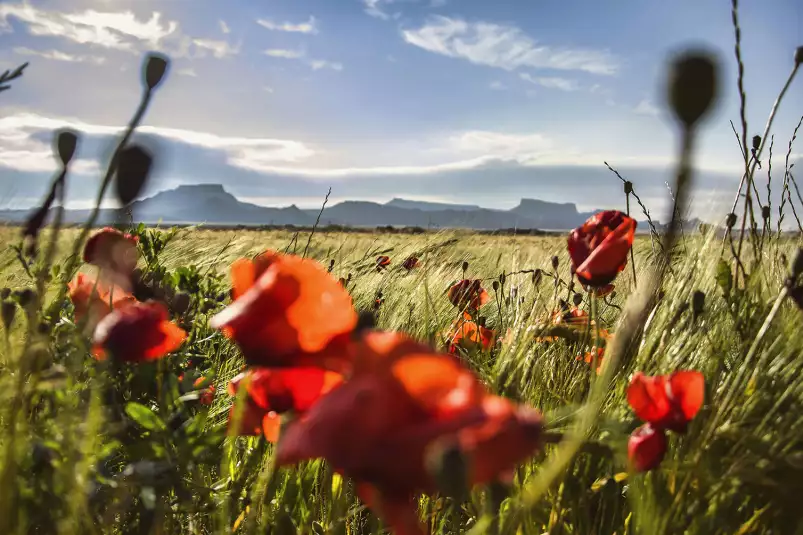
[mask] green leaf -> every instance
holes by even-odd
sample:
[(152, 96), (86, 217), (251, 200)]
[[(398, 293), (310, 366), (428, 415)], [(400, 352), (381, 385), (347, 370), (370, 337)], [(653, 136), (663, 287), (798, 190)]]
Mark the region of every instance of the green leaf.
[(732, 273), (729, 264), (724, 259), (720, 259), (717, 267), (716, 276), (716, 280), (718, 284), (722, 289), (725, 296), (727, 297), (730, 295), (732, 288)]
[(166, 429), (166, 425), (152, 410), (145, 406), (135, 402), (131, 402), (126, 405), (125, 410), (126, 414), (139, 425), (145, 429), (153, 431)]

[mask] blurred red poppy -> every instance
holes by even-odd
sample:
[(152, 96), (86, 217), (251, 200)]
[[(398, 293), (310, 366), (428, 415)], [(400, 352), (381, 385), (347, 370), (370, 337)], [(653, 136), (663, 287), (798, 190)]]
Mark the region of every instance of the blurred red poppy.
[(85, 321), (87, 329), (92, 332), (99, 321), (112, 312), (112, 310), (136, 302), (133, 295), (120, 286), (97, 280), (95, 277), (82, 273), (78, 273), (73, 280), (68, 283), (69, 296), (75, 310), (75, 321), (79, 323)]
[(490, 295), (482, 288), (480, 280), (474, 280), (464, 279), (454, 284), (448, 289), (447, 294), (449, 301), (455, 306), (461, 309), (476, 310), (491, 301)]
[(94, 351), (96, 358), (103, 360), (108, 353), (114, 358), (126, 362), (140, 362), (158, 359), (179, 348), (186, 338), (186, 332), (168, 320), (168, 311), (162, 304), (154, 302), (133, 303), (114, 311), (98, 323), (94, 335)]
[(466, 461), (468, 481), (472, 484), (484, 483), (526, 458), (538, 447), (543, 421), (538, 413), (517, 407), (507, 400), (490, 395), (472, 372), (451, 356), (429, 352), (406, 352), (398, 348), (413, 349), (416, 345), (403, 337), (379, 335), (363, 347), (367, 352), (372, 347), (379, 351), (363, 360), (369, 365), (356, 367), (350, 380), (324, 397), (303, 417), (288, 425), (277, 450), (277, 462), (280, 466), (322, 456), (337, 470), (376, 491), (368, 500), (395, 528), (410, 530), (409, 499), (416, 493), (437, 491), (436, 477), (431, 467), (436, 466), (438, 456), (445, 451), (455, 451)]
[(137, 243), (139, 238), (110, 227), (106, 227), (95, 233), (87, 240), (83, 252), (83, 258), (84, 262), (95, 265), (121, 275), (130, 275), (136, 266), (138, 258)]
[(390, 265), (391, 261), (389, 257), (384, 255), (377, 257), (376, 261), (376, 265), (377, 271), (381, 271), (385, 269)]
[(248, 363), (269, 366), (299, 366), (304, 359), (310, 362), (342, 354), (357, 323), (357, 317), (349, 293), (317, 262), (296, 256), (268, 252), (252, 260), (241, 260), (232, 265), (233, 293), (235, 301), (211, 319), (211, 327), (220, 329), (238, 344)]
[(415, 256), (410, 256), (404, 261), (402, 265), (405, 269), (409, 271), (413, 269), (419, 265), (419, 259)]
[[(209, 382), (209, 380), (205, 377), (198, 377), (193, 384), (193, 388), (197, 390), (202, 390), (199, 397), (199, 402), (204, 405), (212, 405), (216, 391), (214, 384)], [(179, 380), (181, 380), (180, 376)]]
[(449, 345), (449, 352), (455, 354), (460, 346), (466, 349), (471, 349), (478, 346), (485, 350), (487, 350), (494, 345), (496, 332), (471, 320), (458, 320), (452, 327), (447, 334)]
[(654, 428), (648, 422), (635, 430), (631, 435), (628, 442), (628, 458), (634, 470), (641, 472), (651, 470), (657, 467), (664, 458), (668, 444), (667, 437), (664, 430)]
[(609, 284), (626, 265), (628, 255), (634, 240), (637, 222), (621, 212), (611, 210), (598, 213), (591, 217), (580, 227), (572, 231), (568, 239), (568, 249), (573, 269), (581, 283), (587, 286), (600, 287)]
[(596, 361), (596, 370), (595, 370), (598, 375), (600, 374), (603, 366), (603, 360), (605, 351), (605, 347), (598, 347), (596, 352), (592, 351), (587, 352), (583, 355), (578, 355), (576, 360), (581, 360), (590, 365), (593, 366)]
[(688, 424), (701, 408), (704, 400), (704, 376), (698, 371), (679, 371), (666, 376), (659, 376), (649, 377), (640, 372), (633, 375), (627, 390), (627, 399), (637, 416), (657, 429), (669, 429), (680, 433), (685, 432)]

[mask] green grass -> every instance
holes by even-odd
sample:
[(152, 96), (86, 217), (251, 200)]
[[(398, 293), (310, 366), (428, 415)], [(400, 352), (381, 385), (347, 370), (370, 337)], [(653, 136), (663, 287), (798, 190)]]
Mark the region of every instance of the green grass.
[[(796, 503), (803, 488), (803, 343), (800, 333), (801, 312), (787, 299), (760, 335), (789, 270), (780, 255), (792, 258), (797, 242), (768, 242), (749, 282), (726, 293), (721, 258), (730, 258), (719, 237), (685, 237), (685, 253), (676, 257), (663, 290), (635, 344), (625, 352), (582, 450), (548, 487), (540, 477), (562, 446), (550, 444), (517, 469), (513, 488), (476, 488), (464, 503), (437, 497), (421, 498), (420, 513), (436, 535), (500, 527), (509, 534), (576, 533), (798, 533), (803, 529), (803, 511)], [(189, 266), (202, 282), (194, 294), (190, 339), (180, 351), (151, 367), (119, 369), (95, 362), (63, 309), (51, 335), (25, 336), (26, 322), (20, 308), (0, 362), (0, 460), (2, 471), (0, 514), (9, 533), (229, 533), (236, 522), (240, 533), (383, 533), (382, 524), (356, 500), (351, 483), (333, 475), (321, 461), (274, 471), (271, 467), (272, 447), (257, 438), (223, 438), (231, 399), (225, 392), (226, 382), (243, 367), (238, 349), (208, 327), (208, 317), (226, 304), (216, 298), (228, 285), (227, 268), (234, 259), (271, 249), (302, 253), (307, 237), (284, 232), (179, 230), (157, 259), (169, 275)], [(467, 353), (464, 359), (494, 390), (544, 411), (551, 432), (565, 432), (588, 396), (595, 374), (575, 357), (588, 348), (565, 341), (536, 344), (531, 328), (557, 306), (554, 280), (546, 274), (537, 286), (529, 274), (508, 274), (538, 268), (550, 273), (552, 255), (559, 256), (558, 276), (568, 282), (569, 265), (564, 238), (483, 236), (446, 232), (415, 236), (380, 234), (315, 234), (308, 254), (326, 264), (333, 258), (335, 277), (353, 276), (349, 287), (357, 309), (369, 309), (379, 289), (385, 297), (378, 318), (378, 328), (403, 331), (437, 346), (457, 312), (443, 295), (450, 282), (461, 277), (461, 263), (469, 262), (468, 277), (481, 277), (494, 300), (480, 311), (491, 327), (511, 334), (492, 351)], [(627, 473), (626, 445), (629, 432), (639, 424), (623, 396), (631, 372), (667, 373), (680, 369), (698, 369), (706, 376), (706, 403), (685, 435), (672, 435), (668, 455), (658, 470), (645, 474)], [(214, 377), (218, 395), (209, 409), (179, 400), (178, 379), (188, 360)], [(1, 228), (0, 286), (14, 289), (33, 286), (9, 246), (17, 242), (18, 228)], [(617, 295), (600, 308), (603, 326), (616, 333), (624, 303), (633, 290), (630, 267), (617, 277)], [(149, 406), (157, 417), (153, 424), (122, 414), (108, 397), (109, 385), (126, 385), (117, 395)], [(655, 257), (647, 237), (636, 240), (635, 257), (639, 283), (646, 279)], [(410, 253), (421, 257), (422, 267), (409, 275), (399, 265)], [(694, 290), (705, 292), (705, 309), (696, 316), (689, 306)], [(381, 274), (374, 270), (374, 258), (381, 253), (393, 258), (392, 268)], [(75, 231), (64, 231), (58, 263), (62, 265)], [(186, 423), (177, 429), (170, 423), (181, 406)], [(503, 272), (509, 275), (497, 295), (491, 284)], [(19, 360), (26, 339), (30, 341), (27, 361)], [(559, 287), (557, 298), (569, 298), (566, 287)], [(540, 501), (522, 499), (543, 490)], [(515, 286), (518, 299), (506, 300)], [(55, 296), (56, 276), (48, 296)]]

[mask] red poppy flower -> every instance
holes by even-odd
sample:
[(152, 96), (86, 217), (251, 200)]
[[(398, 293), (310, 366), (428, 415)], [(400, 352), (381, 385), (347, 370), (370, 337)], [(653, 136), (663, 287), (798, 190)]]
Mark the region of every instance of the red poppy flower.
[(114, 358), (127, 362), (140, 362), (158, 359), (179, 348), (186, 338), (186, 332), (168, 320), (168, 310), (158, 302), (132, 303), (109, 314), (96, 326), (94, 337), (96, 358), (103, 359), (108, 352)]
[(568, 239), (568, 247), (573, 269), (581, 283), (587, 286), (598, 287), (608, 285), (624, 268), (634, 240), (637, 222), (620, 211), (603, 211), (591, 217), (580, 227), (572, 231)]
[[(213, 383), (207, 384), (209, 381), (204, 377), (199, 377), (194, 381), (193, 386), (194, 390), (199, 390), (203, 389), (199, 397), (199, 402), (204, 405), (212, 405), (216, 391), (215, 387)], [(181, 381), (181, 376), (178, 381)]]
[(98, 322), (112, 312), (112, 310), (136, 302), (132, 294), (126, 291), (122, 287), (102, 281), (98, 281), (95, 277), (82, 273), (78, 273), (73, 280), (68, 283), (69, 296), (75, 309), (75, 319), (78, 323), (85, 321), (88, 329), (93, 332)]
[(494, 345), (496, 332), (472, 321), (466, 320), (458, 320), (447, 335), (449, 342), (449, 352), (455, 354), (460, 346), (467, 349), (479, 346), (484, 350), (487, 350)]
[(317, 262), (292, 255), (283, 255), (269, 252), (251, 260), (241, 260), (232, 265), (233, 295), (236, 301), (211, 319), (212, 328), (221, 329), (238, 344), (248, 363), (273, 366), (298, 366), (302, 357), (321, 360), (327, 355), (337, 355), (341, 353), (357, 323), (357, 317), (349, 293)]
[(490, 295), (482, 288), (480, 280), (474, 280), (464, 279), (454, 284), (448, 289), (447, 294), (449, 301), (455, 306), (462, 309), (476, 310), (491, 301)]
[[(356, 480), (359, 485), (369, 485), (376, 490), (372, 500), (374, 507), (399, 529), (407, 527), (398, 525), (402, 518), (410, 520), (405, 505), (416, 492), (437, 492), (436, 480), (429, 468), (430, 458), (445, 450), (456, 450), (467, 461), (469, 481), (473, 484), (486, 482), (527, 457), (538, 446), (543, 422), (536, 412), (517, 408), (508, 400), (489, 395), (473, 373), (452, 356), (427, 352), (398, 352), (399, 348), (413, 349), (413, 345), (406, 338), (379, 335), (365, 345), (364, 350), (377, 349), (379, 354), (369, 356), (363, 361), (370, 365), (356, 367), (352, 378), (317, 402), (307, 414), (289, 425), (277, 449), (277, 462), (280, 466), (322, 456), (337, 470)], [(388, 507), (400, 515), (389, 514)]]
[(405, 269), (409, 271), (413, 269), (419, 265), (419, 259), (415, 256), (410, 256), (404, 261), (402, 265)]
[(599, 347), (596, 351), (596, 358), (593, 351), (587, 352), (583, 355), (578, 355), (576, 360), (582, 360), (586, 363), (593, 366), (593, 365), (596, 360), (596, 370), (595, 370), (598, 375), (600, 374), (603, 366), (603, 360), (605, 351), (605, 347)]
[(389, 257), (384, 255), (377, 257), (376, 261), (376, 265), (377, 271), (381, 271), (385, 269), (390, 265), (391, 261)]
[(641, 472), (652, 470), (658, 466), (664, 458), (667, 448), (668, 443), (666, 433), (661, 429), (657, 429), (647, 423), (635, 430), (631, 435), (628, 442), (628, 458), (634, 470)]
[(89, 263), (118, 274), (129, 275), (135, 269), (138, 258), (137, 246), (138, 242), (138, 237), (123, 233), (116, 229), (110, 227), (106, 227), (92, 235), (86, 242), (83, 253), (84, 262)]
[(704, 376), (698, 371), (679, 371), (666, 376), (649, 377), (639, 372), (633, 375), (627, 390), (627, 399), (637, 416), (657, 429), (669, 429), (680, 433), (685, 432), (688, 424), (702, 406), (704, 399)]

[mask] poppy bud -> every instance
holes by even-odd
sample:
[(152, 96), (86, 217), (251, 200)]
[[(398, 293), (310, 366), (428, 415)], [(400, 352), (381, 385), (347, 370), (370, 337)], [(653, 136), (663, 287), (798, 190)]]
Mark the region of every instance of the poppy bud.
[(728, 213), (726, 221), (726, 225), (728, 229), (732, 229), (736, 223), (737, 221), (737, 217), (735, 213)]
[(627, 196), (628, 195), (633, 192), (633, 185), (631, 181), (625, 181), (624, 184), (624, 192)]
[(690, 51), (675, 59), (670, 69), (669, 94), (670, 105), (678, 119), (688, 128), (694, 125), (709, 109), (717, 96), (717, 67), (713, 59), (709, 54), (699, 51)]
[(352, 279), (352, 273), (348, 273), (347, 276), (347, 282), (350, 282)]
[(762, 218), (765, 220), (769, 219), (771, 214), (770, 211), (770, 207), (768, 206), (763, 206), (762, 209)]
[(499, 279), (499, 281), (501, 285), (504, 285), (506, 281), (506, 276), (504, 271), (500, 274)]
[(633, 431), (628, 442), (628, 457), (634, 469), (639, 472), (645, 472), (657, 467), (664, 458), (667, 448), (667, 438), (664, 430), (656, 430), (649, 424), (645, 424)]
[(20, 306), (24, 308), (33, 302), (35, 295), (34, 291), (29, 288), (25, 288), (25, 289), (15, 292), (17, 300)]
[(150, 173), (153, 161), (153, 158), (149, 151), (143, 147), (138, 145), (130, 145), (121, 150), (118, 158), (115, 183), (117, 195), (120, 201), (125, 205), (131, 203), (138, 195), (146, 183)]
[(66, 166), (72, 159), (77, 147), (78, 138), (75, 132), (68, 130), (62, 130), (57, 134), (56, 141), (57, 149), (59, 157), (63, 165)]
[(172, 301), (172, 306), (173, 310), (176, 314), (181, 315), (185, 313), (189, 309), (190, 303), (190, 295), (185, 292), (177, 292)]
[(167, 57), (157, 53), (149, 53), (146, 58), (144, 68), (144, 82), (148, 89), (151, 90), (155, 89), (161, 82), (165, 74), (169, 64), (169, 61)]
[(799, 65), (803, 64), (803, 46), (801, 46), (796, 49), (794, 57), (795, 65)]
[(552, 266), (554, 270), (557, 270), (559, 265), (559, 259), (557, 255), (554, 255), (551, 260)]
[(610, 297), (612, 299), (614, 299), (616, 297), (617, 293), (615, 290), (611, 292)]
[(705, 293), (699, 290), (698, 290), (693, 293), (692, 298), (692, 310), (695, 317), (702, 313), (704, 308), (705, 297)]
[(582, 302), (583, 301), (583, 297), (580, 293), (575, 293), (573, 296), (573, 303), (575, 306), (579, 306)]
[(334, 267), (335, 263), (334, 259), (331, 259), (328, 268), (328, 272), (331, 273)]
[(533, 271), (532, 278), (532, 282), (534, 285), (538, 285), (541, 283), (542, 279), (542, 271), (539, 269), (535, 269), (537, 270)]
[(0, 299), (6, 300), (10, 295), (12, 291), (7, 287), (3, 287), (5, 288), (0, 289)]
[(752, 148), (754, 151), (758, 151), (760, 147), (762, 139), (760, 135), (754, 135), (752, 139)]
[(464, 261), (462, 264), (462, 270), (464, 274), (468, 269), (469, 265), (468, 261)]
[(486, 318), (483, 316), (479, 316), (476, 322), (478, 326), (485, 327), (486, 325)]
[(803, 248), (799, 248), (796, 253), (791, 265), (791, 275), (793, 279), (797, 279), (803, 272)]
[(38, 324), (37, 328), (37, 332), (42, 335), (48, 335), (52, 332), (52, 327), (50, 323), (45, 321), (43, 321)]
[(492, 287), (494, 291), (496, 291), (498, 290), (500, 285), (498, 280), (494, 280), (492, 284)]
[(16, 306), (13, 301), (4, 300), (0, 306), (0, 315), (2, 318), (2, 322), (7, 332), (10, 329), (13, 323), (16, 312)]
[(518, 295), (518, 287), (514, 286), (512, 287), (511, 288), (511, 296), (514, 300)]

